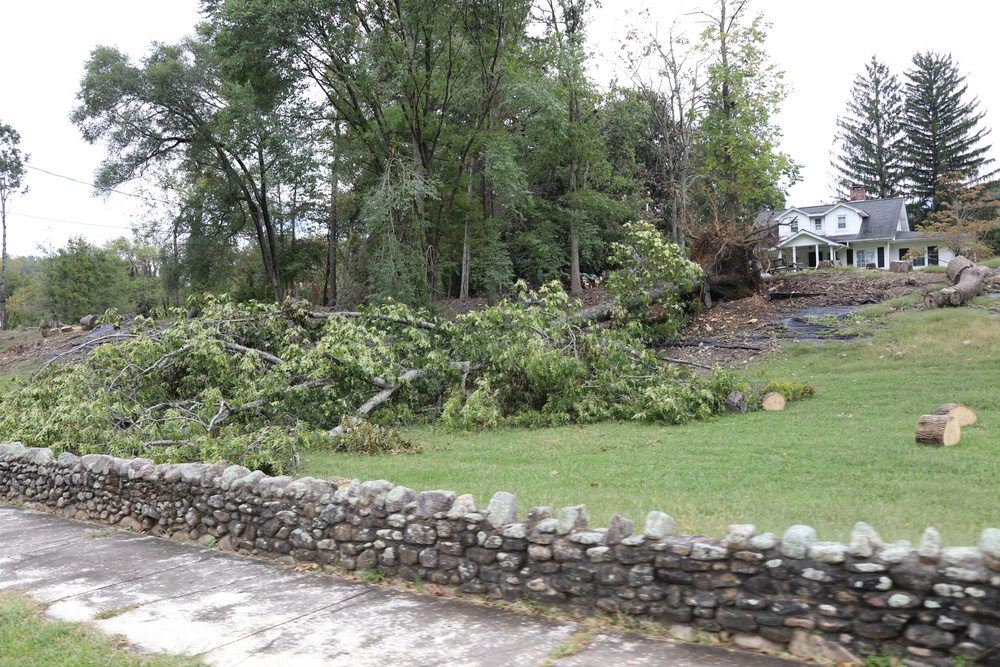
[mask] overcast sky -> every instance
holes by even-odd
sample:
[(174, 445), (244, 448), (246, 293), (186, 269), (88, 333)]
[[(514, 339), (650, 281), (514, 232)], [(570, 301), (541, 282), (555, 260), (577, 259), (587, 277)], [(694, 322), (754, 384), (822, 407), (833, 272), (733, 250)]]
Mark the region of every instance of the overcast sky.
[[(8, 220), (8, 252), (14, 255), (37, 254), (40, 248), (60, 248), (73, 236), (83, 236), (95, 244), (129, 233), (130, 225), (142, 212), (135, 200), (115, 193), (106, 200), (94, 198), (89, 183), (103, 155), (102, 148), (88, 146), (68, 119), (89, 52), (98, 44), (114, 45), (140, 59), (152, 41), (172, 42), (191, 32), (198, 19), (198, 0), (51, 0), (47, 2), (5, 3), (0, 51), (0, 120), (22, 133), (21, 148), (32, 155), (27, 181), (31, 192), (13, 199)], [(1000, 86), (996, 86), (997, 40), (995, 29), (1000, 10), (981, 0), (952, 0), (932, 13), (903, 0), (840, 0), (833, 2), (790, 0), (751, 0), (749, 7), (771, 23), (766, 51), (785, 73), (792, 92), (774, 121), (783, 131), (782, 149), (802, 166), (803, 181), (789, 191), (788, 204), (806, 206), (832, 200), (829, 160), (838, 116), (844, 114), (854, 78), (874, 54), (902, 78), (914, 53), (930, 50), (952, 55), (992, 128), (1000, 111)], [(590, 32), (598, 52), (596, 75), (603, 80), (614, 74), (618, 39), (647, 3), (642, 0), (604, 0), (603, 7), (593, 13)], [(706, 0), (657, 0), (652, 16), (664, 33), (675, 20), (691, 24), (691, 13), (712, 4)], [(1000, 136), (991, 135), (992, 157), (1000, 159)], [(695, 40), (701, 28), (692, 24), (686, 33)]]

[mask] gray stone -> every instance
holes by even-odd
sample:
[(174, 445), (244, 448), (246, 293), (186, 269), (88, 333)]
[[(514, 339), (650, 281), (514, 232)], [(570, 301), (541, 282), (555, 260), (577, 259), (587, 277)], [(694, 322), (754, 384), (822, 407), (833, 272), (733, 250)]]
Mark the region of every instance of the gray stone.
[(731, 550), (738, 550), (746, 548), (751, 540), (756, 534), (755, 526), (750, 524), (734, 524), (729, 526), (725, 540)]
[(516, 523), (505, 526), (502, 532), (503, 537), (514, 539), (524, 539), (527, 535), (527, 526), (523, 523)]
[(585, 505), (576, 505), (578, 506), (565, 507), (560, 510), (557, 526), (557, 534), (564, 535), (574, 532), (587, 530), (588, 526), (588, 519)]
[(22, 443), (18, 442), (14, 442), (12, 443), (8, 443), (0, 444), (0, 457), (12, 457), (10, 458), (18, 457), (25, 453), (26, 449)]
[(646, 518), (643, 531), (643, 535), (648, 538), (654, 540), (659, 540), (671, 534), (675, 528), (676, 522), (674, 518), (662, 512), (656, 511), (650, 511)]
[(813, 634), (805, 630), (798, 629), (794, 631), (787, 650), (797, 657), (815, 661), (822, 661), (835, 664), (863, 664), (864, 661), (844, 647), (819, 635)]
[(777, 653), (785, 650), (785, 645), (765, 638), (755, 634), (738, 632), (733, 634), (731, 639), (735, 645), (745, 649)]
[(751, 632), (757, 629), (758, 625), (753, 613), (746, 611), (738, 611), (725, 608), (720, 608), (717, 613), (715, 618), (724, 627), (745, 632)]
[(452, 491), (434, 490), (419, 493), (416, 498), (416, 505), (415, 514), (421, 518), (430, 518), (440, 512), (447, 512), (452, 506), (457, 495)]
[(979, 543), (979, 549), (985, 555), (994, 559), (1000, 559), (1000, 529), (992, 528), (987, 528), (982, 531)]
[(879, 554), (879, 558), (887, 563), (896, 564), (901, 563), (907, 559), (913, 551), (912, 544), (906, 540), (901, 540), (883, 548)]
[(613, 514), (610, 519), (605, 537), (605, 543), (612, 546), (620, 543), (622, 539), (631, 536), (634, 530), (634, 523), (630, 520), (617, 514)]
[(489, 518), (491, 524), (495, 527), (499, 527), (518, 522), (518, 509), (516, 497), (512, 494), (502, 491), (494, 494), (489, 503), (486, 512)]
[(415, 501), (417, 497), (416, 491), (404, 486), (395, 486), (385, 494), (385, 511), (392, 514), (401, 512), (408, 504)]
[(936, 528), (928, 527), (923, 533), (918, 550), (918, 554), (921, 559), (929, 560), (933, 561), (939, 558), (941, 549), (941, 537), (939, 532)]
[(833, 564), (843, 563), (846, 559), (848, 549), (846, 545), (834, 542), (818, 542), (809, 546), (807, 552), (808, 558), (822, 563)]
[(950, 632), (932, 626), (922, 625), (910, 625), (906, 630), (904, 634), (905, 638), (917, 644), (933, 648), (946, 648), (955, 644), (955, 636)]
[(787, 530), (782, 539), (780, 550), (784, 556), (795, 559), (802, 559), (807, 556), (809, 547), (817, 542), (816, 532), (812, 527), (804, 525), (794, 525)]
[(699, 560), (703, 561), (712, 560), (723, 560), (728, 558), (728, 550), (726, 547), (705, 542), (695, 542), (692, 547), (690, 558), (694, 560)]
[(774, 548), (777, 543), (777, 538), (773, 533), (767, 532), (749, 539), (750, 546), (761, 551), (765, 551)]
[(883, 546), (883, 542), (874, 529), (868, 524), (864, 522), (857, 522), (852, 530), (849, 548), (849, 553), (855, 557), (866, 558), (870, 558)]

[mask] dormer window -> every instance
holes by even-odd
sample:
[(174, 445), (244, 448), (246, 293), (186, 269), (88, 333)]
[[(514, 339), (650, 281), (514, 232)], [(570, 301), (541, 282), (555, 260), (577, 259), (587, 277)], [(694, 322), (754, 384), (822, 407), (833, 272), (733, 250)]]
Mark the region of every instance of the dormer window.
[(814, 231), (818, 232), (822, 232), (823, 229), (822, 218), (813, 218), (813, 227)]
[(799, 231), (798, 219), (797, 218), (793, 218), (790, 222), (789, 224), (790, 230), (793, 234)]
[(846, 216), (842, 215), (837, 217), (837, 226), (838, 230), (846, 230), (847, 226), (846, 221)]

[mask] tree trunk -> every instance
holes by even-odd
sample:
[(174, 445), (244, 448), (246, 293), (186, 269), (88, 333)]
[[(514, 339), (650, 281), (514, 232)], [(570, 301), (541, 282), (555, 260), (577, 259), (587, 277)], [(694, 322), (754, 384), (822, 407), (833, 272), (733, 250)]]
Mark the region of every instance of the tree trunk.
[(946, 272), (950, 281), (954, 284), (958, 282), (962, 273), (967, 269), (976, 265), (966, 257), (962, 256), (957, 256), (950, 261), (947, 267)]
[(739, 391), (734, 391), (729, 394), (725, 400), (724, 406), (727, 413), (732, 414), (737, 414), (746, 413), (748, 410), (748, 406), (746, 397), (744, 393)]
[(3, 208), (0, 211), (0, 218), (2, 218), (2, 251), (2, 259), (0, 259), (0, 330), (7, 331), (7, 291), (6, 287), (7, 277), (6, 229), (6, 201), (0, 202)]
[(960, 427), (975, 425), (977, 419), (976, 414), (970, 409), (964, 405), (953, 403), (948, 403), (941, 406), (937, 409), (937, 415), (949, 415), (955, 418)]
[(786, 404), (786, 400), (783, 394), (776, 391), (772, 391), (765, 395), (762, 400), (762, 408), (766, 411), (784, 411)]
[(469, 171), (469, 178), (467, 188), (467, 195), (469, 211), (466, 216), (464, 229), (459, 297), (462, 302), (466, 302), (469, 297), (470, 267), (471, 253), (471, 231), (473, 211), (472, 212), (474, 169), (470, 162)]
[(927, 444), (943, 446), (952, 446), (959, 442), (961, 435), (960, 427), (957, 420), (953, 416), (947, 414), (943, 415), (923, 415), (919, 418), (916, 430), (916, 443), (921, 444)]
[(977, 266), (967, 258), (959, 256), (950, 261), (947, 268), (947, 274), (955, 283), (953, 287), (944, 288), (938, 291), (925, 294), (923, 300), (925, 308), (931, 309), (941, 307), (946, 305), (959, 306), (981, 293), (985, 278), (993, 271), (987, 267)]

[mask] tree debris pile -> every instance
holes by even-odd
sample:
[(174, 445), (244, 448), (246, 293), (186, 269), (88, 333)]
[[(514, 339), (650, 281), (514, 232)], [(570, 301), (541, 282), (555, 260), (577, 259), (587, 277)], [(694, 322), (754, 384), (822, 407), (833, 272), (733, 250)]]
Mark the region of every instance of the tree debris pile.
[(535, 293), (524, 292), (518, 300), (458, 317), (454, 322), (392, 304), (360, 312), (311, 313), (300, 303), (239, 305), (213, 297), (201, 304), (199, 317), (188, 319), (187, 310), (176, 310), (167, 324), (139, 317), (131, 328), (88, 341), (93, 350), (78, 360), (73, 348), (18, 390), (7, 393), (0, 402), (0, 438), (60, 451), (146, 457), (161, 462), (225, 460), (274, 474), (288, 472), (296, 466), (296, 447), (324, 447), (347, 451), (352, 433), (382, 450), (407, 451), (405, 444), (363, 421), (369, 419), (381, 425), (437, 420), (458, 428), (583, 423), (612, 419), (639, 419), (669, 423), (705, 418), (722, 410), (724, 397), (740, 386), (726, 370), (702, 377), (658, 360), (630, 327), (608, 330), (586, 325), (559, 285), (554, 283)]

